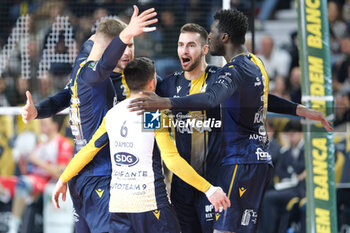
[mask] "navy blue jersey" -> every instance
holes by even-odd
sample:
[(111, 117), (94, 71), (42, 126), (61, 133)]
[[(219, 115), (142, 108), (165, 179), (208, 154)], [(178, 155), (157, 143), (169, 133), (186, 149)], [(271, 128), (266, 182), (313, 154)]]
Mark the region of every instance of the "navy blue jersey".
[[(124, 52), (126, 45), (117, 36), (107, 48), (99, 61), (94, 61), (84, 62), (80, 64), (80, 68), (76, 72), (76, 76), (72, 75), (69, 85), (69, 90), (71, 95), (70, 114), (70, 123), (73, 135), (75, 139), (75, 154), (89, 141), (101, 122), (107, 112), (113, 105), (113, 98), (115, 94), (111, 79), (109, 78), (118, 61)], [(89, 176), (102, 175), (109, 175), (111, 172), (109, 151), (108, 146), (100, 150), (101, 155), (96, 157), (82, 170), (80, 174)]]
[(268, 99), (268, 77), (261, 61), (252, 54), (241, 54), (234, 58), (222, 68), (218, 71), (215, 83), (205, 93), (188, 96), (182, 99), (176, 98), (171, 99), (174, 108), (187, 109), (200, 109), (213, 107), (222, 102), (224, 141), (225, 156), (222, 160), (223, 164), (236, 164), (271, 163), (271, 157), (267, 150), (268, 141), (264, 123), (265, 122)]
[[(220, 104), (213, 109), (200, 111), (172, 111), (173, 121), (177, 126), (172, 125), (172, 131), (175, 135), (176, 145), (180, 155), (201, 175), (206, 178), (210, 178), (214, 176), (209, 174), (221, 159), (221, 140), (221, 117)], [(212, 66), (208, 66), (202, 76), (194, 80), (185, 79), (184, 72), (177, 72), (167, 77), (157, 85), (157, 94), (164, 97), (172, 97), (176, 98), (203, 92), (215, 82), (216, 74), (218, 67)], [(194, 121), (200, 121), (209, 123), (209, 127), (202, 126), (197, 127)], [(183, 121), (184, 125), (180, 124)]]

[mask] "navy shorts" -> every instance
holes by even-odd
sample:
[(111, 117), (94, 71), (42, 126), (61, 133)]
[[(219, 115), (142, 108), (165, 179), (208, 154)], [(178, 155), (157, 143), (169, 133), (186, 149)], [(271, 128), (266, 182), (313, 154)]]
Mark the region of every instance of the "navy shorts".
[(221, 213), (216, 213), (215, 218), (214, 229), (224, 231), (229, 231), (237, 233), (251, 233), (256, 232), (258, 217), (258, 215), (265, 191), (266, 187), (267, 187), (271, 177), (273, 168), (272, 165), (266, 164), (238, 164), (234, 165), (226, 165), (221, 167), (217, 183), (222, 188), (229, 198), (231, 202), (231, 207)]
[(107, 176), (98, 176), (94, 177), (84, 176), (76, 176), (69, 181), (69, 188), (72, 199), (73, 205), (73, 216), (75, 224), (76, 233), (100, 233), (109, 232), (109, 207), (110, 185), (111, 176), (109, 175)]
[(214, 208), (211, 204), (207, 198), (205, 194), (197, 190), (196, 189), (180, 180), (176, 180), (180, 178), (174, 176), (173, 179), (171, 189), (171, 201), (175, 208), (176, 213), (180, 223), (182, 233), (213, 233), (213, 224), (215, 215)]
[(181, 232), (179, 223), (173, 208), (170, 204), (157, 210), (139, 213), (110, 213), (110, 232), (113, 233), (168, 233), (179, 233)]

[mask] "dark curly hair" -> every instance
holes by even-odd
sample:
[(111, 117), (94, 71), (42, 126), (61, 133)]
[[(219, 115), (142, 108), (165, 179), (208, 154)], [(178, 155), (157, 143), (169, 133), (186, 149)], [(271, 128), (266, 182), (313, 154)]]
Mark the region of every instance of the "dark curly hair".
[(248, 18), (241, 12), (237, 10), (233, 9), (229, 9), (227, 10), (221, 9), (215, 13), (214, 18), (216, 20), (218, 20), (218, 26), (219, 32), (223, 33), (227, 33), (230, 37), (232, 43), (235, 44), (244, 44), (245, 42), (245, 35), (248, 29)]

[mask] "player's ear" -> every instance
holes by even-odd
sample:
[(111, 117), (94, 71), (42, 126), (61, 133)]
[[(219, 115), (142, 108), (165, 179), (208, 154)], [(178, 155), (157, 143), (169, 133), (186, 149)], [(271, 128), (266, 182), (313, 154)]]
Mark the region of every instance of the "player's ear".
[(154, 78), (149, 81), (147, 87), (148, 85), (148, 90), (151, 91), (155, 91), (156, 90), (156, 86), (157, 82), (156, 75)]
[(226, 33), (222, 33), (221, 38), (221, 39), (223, 43), (227, 43), (229, 40), (229, 35)]
[(209, 44), (208, 46), (207, 44), (203, 46), (202, 50), (202, 54), (200, 55), (204, 56), (208, 54), (209, 50)]

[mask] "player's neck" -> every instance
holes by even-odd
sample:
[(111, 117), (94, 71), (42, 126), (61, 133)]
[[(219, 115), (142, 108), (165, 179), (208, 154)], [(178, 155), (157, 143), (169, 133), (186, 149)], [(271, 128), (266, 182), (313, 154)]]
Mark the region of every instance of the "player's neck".
[[(143, 92), (141, 91), (135, 92), (131, 91), (130, 94), (129, 98), (139, 98), (146, 97), (149, 95), (145, 95), (141, 93)], [(153, 91), (151, 90), (149, 90), (145, 89), (145, 90), (142, 91)]]
[(249, 52), (245, 46), (245, 45), (236, 46), (232, 44), (230, 44), (226, 46), (225, 50), (225, 54), (224, 59), (225, 57), (226, 62), (230, 62), (234, 57), (243, 53), (247, 53), (248, 54)]
[(204, 73), (207, 66), (207, 64), (204, 59), (203, 61), (201, 61), (197, 67), (191, 71), (186, 71), (185, 70), (184, 75), (187, 80), (194, 80), (201, 77), (203, 73)]

